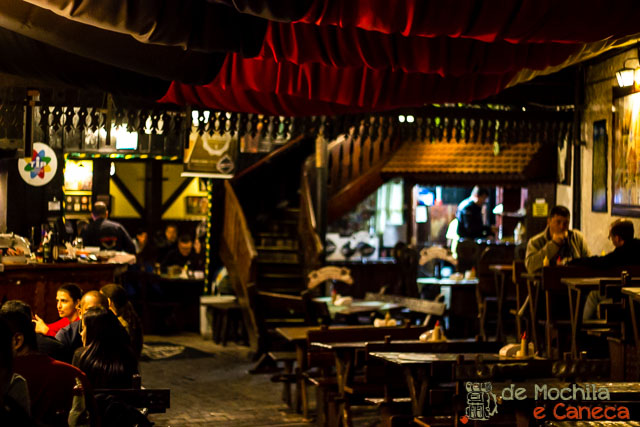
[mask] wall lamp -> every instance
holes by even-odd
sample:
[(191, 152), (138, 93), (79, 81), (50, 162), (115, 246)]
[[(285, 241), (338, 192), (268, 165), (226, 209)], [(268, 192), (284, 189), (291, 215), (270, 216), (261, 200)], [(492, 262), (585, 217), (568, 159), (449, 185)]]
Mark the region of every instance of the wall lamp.
[(633, 85), (636, 81), (636, 85), (640, 84), (640, 67), (636, 68), (632, 68), (629, 66), (627, 64), (634, 60), (638, 65), (638, 58), (630, 58), (625, 60), (623, 68), (616, 72), (616, 76), (619, 87), (628, 87)]

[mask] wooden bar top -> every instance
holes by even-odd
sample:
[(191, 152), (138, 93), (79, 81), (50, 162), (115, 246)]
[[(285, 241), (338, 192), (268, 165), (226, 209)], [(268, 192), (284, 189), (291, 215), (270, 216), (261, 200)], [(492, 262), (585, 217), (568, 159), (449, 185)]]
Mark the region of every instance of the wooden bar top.
[(85, 292), (91, 290), (98, 290), (104, 285), (115, 282), (117, 276), (126, 271), (127, 265), (108, 263), (32, 263), (28, 264), (4, 264), (4, 271), (0, 273), (0, 301), (13, 300), (22, 300), (31, 306), (33, 313), (39, 315), (46, 323), (51, 323), (59, 319), (56, 307), (56, 294), (59, 287), (66, 283), (75, 283)]
[(108, 263), (99, 263), (101, 262), (91, 263), (65, 262), (59, 263), (37, 263), (15, 264), (3, 264), (5, 272), (18, 271), (27, 270), (25, 271), (44, 270), (63, 270), (67, 269), (80, 270), (89, 270), (99, 268), (108, 268), (113, 269), (122, 268), (126, 269), (128, 267), (122, 264)]

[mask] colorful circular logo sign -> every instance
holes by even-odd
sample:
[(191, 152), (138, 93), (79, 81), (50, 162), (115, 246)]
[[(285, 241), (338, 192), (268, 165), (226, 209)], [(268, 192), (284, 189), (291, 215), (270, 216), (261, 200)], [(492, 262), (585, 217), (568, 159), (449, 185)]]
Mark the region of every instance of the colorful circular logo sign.
[(57, 158), (55, 153), (49, 146), (42, 143), (34, 143), (31, 156), (19, 159), (18, 162), (18, 169), (20, 174), (24, 181), (33, 186), (42, 186), (50, 182), (53, 178), (57, 170)]

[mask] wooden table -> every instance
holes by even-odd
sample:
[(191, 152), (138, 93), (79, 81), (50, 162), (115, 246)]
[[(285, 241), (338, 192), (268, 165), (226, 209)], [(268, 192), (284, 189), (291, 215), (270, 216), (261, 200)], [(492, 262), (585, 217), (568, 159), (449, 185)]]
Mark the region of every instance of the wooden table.
[(561, 283), (567, 286), (569, 298), (569, 305), (571, 325), (571, 352), (573, 357), (577, 359), (578, 353), (577, 335), (583, 324), (583, 312), (587, 297), (590, 291), (599, 291), (601, 281), (606, 280), (614, 281), (621, 279), (614, 277), (597, 277), (593, 278), (562, 278)]
[(479, 356), (485, 361), (497, 361), (501, 360), (499, 355), (494, 353), (421, 353), (377, 352), (370, 352), (369, 356), (376, 359), (382, 360), (384, 363), (399, 366), (403, 368), (407, 385), (409, 389), (412, 404), (413, 416), (419, 416), (424, 415), (424, 409), (425, 401), (429, 393), (431, 373), (435, 369), (446, 369), (457, 362), (459, 358), (466, 361), (476, 360)]
[(331, 300), (331, 297), (318, 297), (313, 299), (314, 302), (322, 303), (326, 303), (330, 315), (332, 319), (336, 317), (336, 315), (352, 316), (365, 313), (380, 312), (385, 313), (390, 310), (402, 307), (398, 304), (381, 301), (367, 300), (354, 299), (352, 303), (348, 305), (334, 305)]
[(489, 270), (494, 271), (494, 282), (496, 290), (497, 306), (497, 314), (496, 337), (496, 341), (502, 341), (504, 333), (502, 324), (503, 320), (503, 309), (504, 299), (505, 283), (507, 282), (507, 278), (513, 276), (513, 264), (495, 264), (489, 266)]
[(188, 331), (199, 332), (200, 312), (200, 298), (203, 294), (205, 279), (186, 278), (177, 276), (150, 274), (144, 274), (140, 283), (141, 301), (143, 313), (142, 318), (146, 332), (164, 334), (171, 332)]
[[(306, 420), (308, 417), (308, 398), (307, 398), (305, 381), (302, 375), (307, 369), (307, 336), (309, 331), (320, 330), (322, 326), (299, 326), (295, 327), (277, 327), (275, 331), (285, 338), (289, 342), (295, 345), (296, 349), (297, 376), (296, 387), (296, 400), (301, 403), (303, 416)], [(330, 329), (336, 329), (351, 328), (348, 326), (342, 327), (334, 327)], [(300, 406), (296, 403), (296, 407)]]

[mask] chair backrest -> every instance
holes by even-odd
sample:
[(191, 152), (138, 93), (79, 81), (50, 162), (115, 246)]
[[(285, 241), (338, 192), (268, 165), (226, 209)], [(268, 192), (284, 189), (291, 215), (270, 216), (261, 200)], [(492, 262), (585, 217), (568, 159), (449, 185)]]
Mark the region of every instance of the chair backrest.
[(256, 299), (254, 308), (257, 313), (259, 320), (265, 324), (271, 319), (277, 319), (286, 324), (294, 323), (299, 323), (307, 325), (312, 325), (317, 323), (313, 316), (309, 294), (305, 292), (300, 295), (293, 295), (262, 291), (257, 291), (255, 294)]
[(477, 262), (478, 291), (483, 295), (495, 295), (496, 291), (494, 282), (495, 278), (495, 273), (490, 268), (491, 265), (498, 264), (512, 264), (514, 259), (514, 245), (495, 245), (484, 248)]
[(411, 297), (418, 297), (417, 279), (418, 271), (418, 254), (416, 250), (407, 246), (403, 243), (397, 243), (392, 252), (400, 271), (401, 276), (400, 289), (396, 289), (394, 293)]
[(95, 389), (93, 395), (110, 396), (116, 401), (123, 402), (132, 407), (146, 409), (148, 413), (164, 413), (170, 406), (170, 389)]
[(457, 257), (458, 261), (457, 270), (461, 272), (467, 271), (476, 266), (482, 250), (482, 247), (473, 240), (471, 239), (463, 239), (458, 242), (456, 249)]

